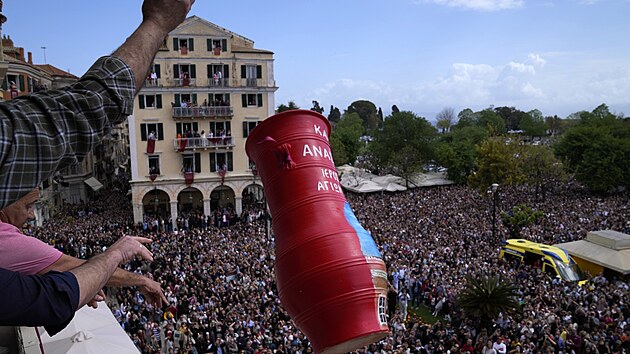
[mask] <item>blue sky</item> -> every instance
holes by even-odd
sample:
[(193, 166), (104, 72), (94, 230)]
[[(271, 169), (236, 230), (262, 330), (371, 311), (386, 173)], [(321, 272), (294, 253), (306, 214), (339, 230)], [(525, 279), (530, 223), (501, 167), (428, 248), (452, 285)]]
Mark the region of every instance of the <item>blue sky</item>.
[[(457, 112), (465, 108), (478, 110), (491, 106), (512, 106), (525, 111), (538, 108), (546, 115), (566, 116), (579, 110), (591, 110), (601, 103), (607, 103), (613, 112), (630, 114), (630, 20), (630, 0), (336, 0), (307, 1), (303, 0), (252, 1), (197, 0), (191, 13), (255, 41), (255, 47), (275, 52), (275, 72), (277, 84), (276, 103), (296, 102), (301, 108), (311, 108), (311, 100), (317, 100), (327, 111), (332, 103), (343, 111), (353, 100), (367, 99), (382, 107), (385, 114), (390, 113), (393, 104), (433, 120), (440, 110), (449, 106)], [(139, 0), (84, 1), (10, 0), (4, 2), (3, 13), (9, 18), (2, 31), (27, 51), (32, 51), (35, 63), (44, 63), (44, 45), (47, 62), (77, 75), (82, 74), (98, 56), (110, 53), (132, 32), (141, 20)]]

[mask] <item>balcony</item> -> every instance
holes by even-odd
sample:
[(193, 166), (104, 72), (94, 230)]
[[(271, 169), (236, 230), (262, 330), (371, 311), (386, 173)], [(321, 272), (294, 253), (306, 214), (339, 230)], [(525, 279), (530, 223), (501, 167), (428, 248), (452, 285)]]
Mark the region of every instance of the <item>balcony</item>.
[(257, 87), (261, 86), (261, 79), (252, 78), (249, 78), (245, 79), (245, 86), (248, 87)]
[(196, 85), (196, 78), (175, 78), (174, 77), (173, 82), (176, 87), (195, 87)]
[(225, 78), (217, 79), (209, 78), (208, 81), (208, 87), (229, 87), (229, 78)]
[(233, 106), (210, 106), (206, 107), (173, 107), (173, 118), (217, 118), (219, 117), (224, 118), (229, 117), (230, 119), (233, 115)]
[(189, 151), (193, 151), (199, 149), (203, 150), (212, 149), (229, 149), (235, 147), (235, 138), (230, 136), (224, 137), (215, 137), (209, 138), (197, 137), (187, 138), (173, 139), (173, 148), (179, 152)]
[(161, 87), (162, 85), (160, 81), (160, 79), (147, 79), (146, 78), (144, 87), (146, 88), (155, 87)]

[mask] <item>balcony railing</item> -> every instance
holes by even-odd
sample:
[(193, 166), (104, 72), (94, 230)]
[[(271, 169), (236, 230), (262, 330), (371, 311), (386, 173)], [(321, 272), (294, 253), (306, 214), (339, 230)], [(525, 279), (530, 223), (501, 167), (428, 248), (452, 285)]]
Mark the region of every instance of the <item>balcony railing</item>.
[(228, 78), (224, 78), (218, 79), (209, 78), (208, 81), (208, 86), (211, 87), (229, 87), (229, 80)]
[(196, 79), (194, 78), (174, 78), (173, 81), (176, 87), (183, 87), (196, 86)]
[(159, 78), (157, 79), (146, 79), (145, 82), (145, 87), (160, 87), (161, 85), (160, 79)]
[(229, 117), (233, 116), (233, 106), (210, 106), (206, 107), (173, 107), (173, 118), (183, 118), (206, 117)]
[(230, 148), (235, 146), (235, 138), (230, 136), (224, 137), (217, 137), (207, 138), (199, 137), (185, 138), (173, 139), (173, 143), (174, 149), (180, 152), (191, 150), (201, 149), (222, 148)]
[(259, 87), (259, 79), (253, 78), (247, 78), (246, 81), (246, 87)]

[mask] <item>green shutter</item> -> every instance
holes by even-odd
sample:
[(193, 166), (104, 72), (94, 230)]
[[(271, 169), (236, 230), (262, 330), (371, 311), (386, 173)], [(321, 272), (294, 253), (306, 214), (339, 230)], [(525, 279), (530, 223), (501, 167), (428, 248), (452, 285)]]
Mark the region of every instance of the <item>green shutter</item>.
[(209, 79), (213, 77), (212, 66), (213, 65), (209, 64), (207, 66), (207, 78), (209, 78)]
[(19, 86), (19, 91), (25, 91), (25, 83), (23, 74), (18, 76)]
[(222, 46), (222, 52), (227, 52), (227, 39), (223, 39), (221, 40)]
[(189, 51), (194, 51), (194, 39), (192, 38), (191, 37), (188, 41), (188, 47)]
[(210, 172), (217, 172), (216, 165), (216, 154), (214, 153), (210, 153)]
[(247, 96), (246, 94), (242, 94), (242, 107), (247, 107)]
[(241, 65), (241, 78), (246, 78), (246, 67), (245, 65)]
[(196, 153), (194, 154), (195, 168), (195, 172), (197, 173), (201, 173), (201, 162), (200, 153)]
[(178, 52), (179, 48), (178, 38), (175, 38), (174, 36), (173, 41), (173, 50)]
[(156, 96), (156, 108), (161, 109), (162, 107), (162, 96), (163, 95), (159, 94), (157, 95)]
[(181, 105), (181, 98), (180, 94), (175, 94), (174, 97), (174, 106), (176, 107), (180, 107)]
[(143, 141), (147, 141), (147, 131), (146, 124), (140, 124), (141, 136), (141, 140)]
[(197, 95), (198, 94), (194, 93), (192, 94), (191, 95), (192, 103), (195, 104), (197, 104), (198, 103), (197, 99)]
[(257, 105), (258, 107), (262, 107), (263, 105), (263, 95), (261, 94), (257, 94)]
[(212, 39), (208, 38), (207, 41), (207, 51), (212, 51)]
[(178, 64), (174, 64), (173, 67), (173, 77), (177, 79), (178, 77), (179, 79), (179, 73), (180, 71), (179, 66)]
[(225, 155), (227, 155), (227, 167), (228, 171), (233, 171), (233, 159), (232, 152), (229, 152)]
[(154, 66), (154, 70), (157, 76), (157, 78), (161, 78), (160, 64), (155, 64)]
[(262, 67), (261, 65), (257, 65), (256, 68), (256, 77), (257, 79), (261, 79), (262, 77)]
[(181, 135), (182, 133), (182, 123), (176, 123), (176, 133), (177, 135)]
[(242, 124), (243, 126), (243, 137), (246, 138), (248, 137), (248, 124), (247, 122), (243, 122)]
[(158, 140), (164, 140), (164, 136), (163, 125), (162, 123), (158, 123), (157, 126), (157, 130)]
[(229, 65), (225, 64), (224, 66), (223, 64), (223, 77), (225, 78), (229, 78)]
[(198, 133), (198, 124), (197, 122), (193, 122), (192, 125), (192, 132), (193, 132), (197, 131)]
[(3, 90), (6, 90), (4, 91), (8, 90), (8, 80), (5, 76), (3, 83), (2, 81), (2, 86), (1, 86)]
[(196, 66), (197, 65), (194, 64), (190, 65), (190, 78), (196, 78)]
[(145, 107), (145, 96), (143, 95), (139, 95), (138, 98), (139, 103), (139, 107), (140, 109), (144, 109)]
[(228, 106), (231, 105), (230, 102), (230, 94), (226, 93), (227, 94), (223, 94), (223, 97), (224, 101)]

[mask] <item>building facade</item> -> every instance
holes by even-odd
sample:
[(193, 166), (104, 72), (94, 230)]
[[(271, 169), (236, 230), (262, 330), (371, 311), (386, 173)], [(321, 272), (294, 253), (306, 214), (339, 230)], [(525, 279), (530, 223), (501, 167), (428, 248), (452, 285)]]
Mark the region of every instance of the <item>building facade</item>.
[(153, 215), (176, 222), (178, 215), (192, 211), (207, 216), (218, 210), (232, 210), (240, 215), (245, 201), (258, 200), (263, 192), (255, 168), (245, 153), (245, 141), (250, 131), (263, 120), (274, 113), (276, 84), (274, 79), (273, 52), (254, 48), (253, 41), (193, 15), (170, 33), (156, 56), (151, 72), (147, 76), (145, 85), (135, 100), (134, 114), (129, 118), (129, 126), (132, 178), (132, 199), (135, 222), (141, 222), (145, 216)]

